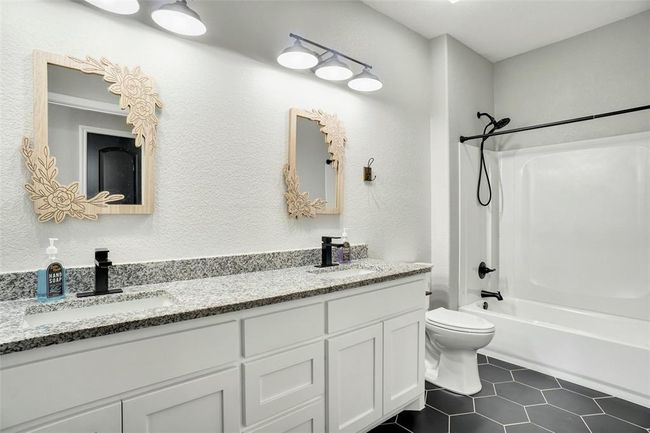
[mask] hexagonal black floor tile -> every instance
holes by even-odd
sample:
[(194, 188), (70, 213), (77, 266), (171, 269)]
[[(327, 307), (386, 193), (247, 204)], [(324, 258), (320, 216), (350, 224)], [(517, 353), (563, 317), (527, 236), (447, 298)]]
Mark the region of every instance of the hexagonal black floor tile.
[(522, 424), (511, 425), (505, 427), (507, 433), (549, 433), (549, 431), (531, 423), (524, 423)]
[(495, 395), (494, 385), (491, 383), (484, 380), (481, 380), (482, 388), (479, 392), (471, 395), (471, 397), (482, 397), (491, 396)]
[(545, 400), (542, 394), (539, 390), (517, 382), (508, 382), (504, 383), (495, 384), (496, 394), (514, 402), (524, 405), (529, 405), (545, 403)]
[(598, 414), (602, 412), (599, 406), (595, 403), (593, 399), (584, 396), (565, 389), (545, 390), (543, 393), (548, 403), (561, 408), (578, 415)]
[(478, 355), (477, 353), (477, 360), (478, 364), (483, 364), (487, 363), (487, 358), (486, 356), (479, 353)]
[(503, 433), (503, 426), (478, 414), (473, 413), (469, 414), (452, 416), (450, 419), (450, 433)]
[(527, 406), (525, 407), (531, 422), (556, 433), (590, 433), (585, 424), (579, 416), (555, 407), (549, 405)]
[(425, 407), (422, 411), (403, 411), (398, 415), (397, 422), (400, 426), (404, 427), (413, 433), (447, 433), (448, 431), (449, 416), (429, 407)]
[(597, 400), (598, 405), (602, 408), (604, 412), (611, 415), (647, 429), (650, 428), (650, 409), (615, 397), (610, 398), (603, 398)]
[(547, 389), (560, 388), (559, 384), (554, 377), (535, 371), (525, 369), (527, 370), (517, 370), (511, 372), (516, 382), (520, 382), (538, 389)]
[(452, 393), (445, 390), (436, 390), (427, 392), (427, 399), (426, 404), (439, 410), (444, 413), (449, 415), (473, 412), (474, 408), (473, 402), (471, 397)]
[(512, 370), (523, 369), (525, 368), (511, 363), (509, 363), (492, 357), (488, 357), (488, 362), (493, 365), (509, 370)]
[(522, 406), (498, 396), (491, 397), (479, 398), (475, 400), (475, 410), (476, 412), (502, 424), (506, 424), (519, 423), (529, 421)]
[(582, 417), (585, 421), (592, 433), (610, 433), (614, 432), (619, 433), (645, 433), (646, 430), (623, 421), (604, 414), (599, 415), (593, 415)]
[(478, 366), (480, 378), (489, 382), (495, 383), (500, 382), (512, 381), (512, 377), (509, 371), (493, 365), (487, 364), (483, 364)]
[(377, 426), (367, 433), (409, 433), (409, 431), (403, 427), (399, 426), (400, 425), (393, 423), (388, 424), (382, 424)]
[(425, 381), (425, 390), (433, 390), (440, 389), (442, 388), (434, 384), (427, 381)]
[(573, 383), (558, 378), (557, 380), (563, 388), (564, 388), (591, 398), (601, 397), (605, 397), (610, 395)]

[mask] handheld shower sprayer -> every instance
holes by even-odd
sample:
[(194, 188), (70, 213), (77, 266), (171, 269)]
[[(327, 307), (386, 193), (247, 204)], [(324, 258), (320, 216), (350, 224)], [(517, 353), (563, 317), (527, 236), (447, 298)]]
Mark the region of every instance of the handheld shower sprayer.
[[(484, 143), (488, 137), (485, 137), (481, 140), (480, 151), (479, 178), (477, 188), (477, 198), (480, 205), (485, 207), (490, 204), (492, 197), (492, 190), (484, 155)], [(487, 113), (477, 112), (477, 118), (486, 117), (491, 121), (484, 127), (483, 134), (488, 136), (495, 131), (504, 127), (509, 124), (510, 118), (504, 118), (497, 121), (494, 117)], [(483, 171), (485, 174), (489, 194), (486, 202), (482, 201), (480, 192), (481, 188)], [(489, 132), (487, 130), (492, 127)]]

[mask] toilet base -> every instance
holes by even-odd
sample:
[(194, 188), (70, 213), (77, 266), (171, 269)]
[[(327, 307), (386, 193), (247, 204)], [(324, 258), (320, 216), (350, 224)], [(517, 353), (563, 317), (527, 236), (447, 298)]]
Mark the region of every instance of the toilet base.
[(470, 395), (477, 393), (483, 388), (479, 376), (478, 370), (477, 355), (475, 350), (453, 350), (447, 349), (441, 353), (437, 369), (429, 362), (425, 362), (425, 379), (433, 384), (459, 394)]

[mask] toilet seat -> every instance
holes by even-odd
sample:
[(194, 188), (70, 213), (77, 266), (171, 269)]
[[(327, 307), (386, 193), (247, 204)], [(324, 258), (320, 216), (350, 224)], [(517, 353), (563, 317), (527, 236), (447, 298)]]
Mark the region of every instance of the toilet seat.
[(480, 317), (461, 312), (450, 310), (442, 307), (426, 312), (426, 323), (430, 325), (449, 330), (458, 332), (480, 334), (488, 334), (494, 332), (494, 325), (488, 321)]

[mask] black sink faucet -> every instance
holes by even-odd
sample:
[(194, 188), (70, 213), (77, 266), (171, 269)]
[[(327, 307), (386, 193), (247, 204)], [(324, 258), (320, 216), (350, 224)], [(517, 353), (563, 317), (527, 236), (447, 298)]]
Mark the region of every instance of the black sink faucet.
[(338, 265), (338, 263), (332, 263), (332, 246), (336, 247), (343, 246), (343, 244), (336, 244), (332, 243), (332, 239), (340, 239), (340, 237), (334, 236), (322, 236), (322, 245), (321, 249), (322, 255), (322, 259), (321, 264), (316, 267), (329, 267)]
[(77, 297), (84, 297), (102, 295), (120, 293), (124, 291), (121, 289), (108, 289), (108, 268), (112, 266), (112, 262), (108, 257), (109, 250), (105, 248), (97, 248), (95, 251), (95, 290), (90, 292), (85, 292), (77, 293)]
[(503, 296), (501, 295), (500, 291), (494, 292), (487, 291), (485, 290), (481, 290), (481, 298), (485, 298), (492, 297), (496, 298), (498, 301), (502, 301), (503, 300)]

